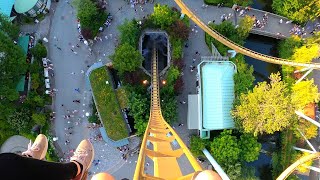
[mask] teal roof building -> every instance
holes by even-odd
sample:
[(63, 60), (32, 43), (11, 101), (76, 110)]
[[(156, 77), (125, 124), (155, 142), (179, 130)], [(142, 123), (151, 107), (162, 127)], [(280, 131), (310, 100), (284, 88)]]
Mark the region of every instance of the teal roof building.
[(15, 0), (0, 0), (0, 13), (8, 17), (10, 17), (12, 10)]
[(46, 9), (48, 9), (50, 8), (51, 0), (15, 0), (14, 7), (15, 11), (20, 14), (24, 14), (29, 16), (34, 17), (41, 13)]
[(234, 128), (234, 122), (230, 112), (231, 112), (233, 106), (234, 96), (234, 81), (233, 77), (236, 72), (236, 68), (235, 64), (230, 61), (202, 61), (198, 66), (198, 94), (188, 96), (188, 129), (198, 129), (199, 131), (200, 137), (205, 139), (210, 138), (210, 130), (218, 130), (229, 129)]

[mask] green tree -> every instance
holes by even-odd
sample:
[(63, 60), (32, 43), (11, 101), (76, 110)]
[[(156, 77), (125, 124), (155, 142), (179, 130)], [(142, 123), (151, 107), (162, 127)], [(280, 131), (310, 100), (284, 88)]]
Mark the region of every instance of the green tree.
[[(238, 32), (234, 25), (229, 21), (225, 21), (220, 24), (219, 25), (211, 23), (210, 25), (209, 23), (209, 27), (217, 31), (232, 41), (240, 45), (243, 45), (244, 43), (244, 39), (238, 35)], [(218, 41), (206, 33), (205, 36), (205, 40), (207, 45), (211, 50), (211, 43), (213, 43), (220, 53), (220, 54), (225, 55), (227, 54), (227, 51), (229, 48)]]
[(77, 15), (81, 23), (83, 33), (86, 31), (90, 31), (85, 33), (85, 34), (89, 34), (94, 37), (95, 36), (97, 35), (99, 28), (100, 27), (102, 26), (107, 17), (107, 15), (105, 11), (101, 10), (98, 8), (96, 3), (90, 0), (80, 0), (79, 4), (78, 2), (75, 3), (77, 7)]
[(317, 44), (310, 44), (312, 45), (304, 46), (303, 46), (294, 50), (294, 53), (292, 57), (295, 62), (310, 62), (315, 58), (319, 57), (319, 45)]
[(138, 94), (134, 92), (132, 92), (129, 97), (129, 101), (128, 104), (130, 111), (130, 113), (129, 113), (134, 119), (135, 123), (134, 127), (137, 131), (137, 134), (140, 135), (144, 134), (145, 130), (146, 129), (149, 116), (149, 112), (146, 110), (151, 109), (147, 106), (149, 106), (148, 100), (140, 94)]
[(41, 60), (43, 58), (47, 56), (47, 51), (46, 47), (42, 44), (41, 43), (37, 43), (36, 46), (31, 49), (30, 48), (31, 53), (37, 60)]
[(181, 58), (182, 56), (183, 48), (183, 44), (182, 40), (178, 39), (171, 39), (172, 49), (172, 56), (173, 60), (176, 60)]
[(18, 94), (15, 89), (16, 86), (20, 79), (22, 75), (24, 75), (27, 69), (27, 65), (25, 59), (25, 57), (20, 46), (15, 45), (11, 39), (1, 31), (0, 32), (0, 70), (1, 74), (0, 79), (0, 91), (1, 97), (2, 95), (1, 101), (13, 101), (19, 98)]
[(162, 102), (161, 100), (162, 114), (163, 116), (166, 121), (170, 124), (177, 121), (178, 117), (177, 110), (177, 101), (175, 97), (176, 96), (170, 96), (166, 95), (168, 96), (161, 96)]
[(235, 164), (239, 159), (239, 157), (241, 150), (238, 145), (238, 141), (236, 137), (232, 135), (232, 130), (224, 130), (218, 137), (214, 138), (213, 142), (211, 142), (210, 147), (211, 152), (213, 156), (217, 161), (220, 165), (220, 163), (225, 164)]
[(123, 45), (123, 43), (127, 43), (129, 44), (133, 47), (136, 47), (138, 43), (139, 40), (140, 30), (138, 26), (138, 24), (136, 20), (132, 20), (130, 21), (126, 19), (125, 19), (124, 23), (118, 27), (118, 28), (120, 32), (120, 40)]
[(21, 132), (25, 132), (27, 131), (30, 124), (30, 114), (29, 110), (25, 109), (20, 110), (22, 111), (16, 111), (11, 115), (8, 117), (7, 122), (9, 123), (13, 130), (14, 130), (20, 133)]
[(318, 89), (316, 85), (314, 84), (314, 80), (312, 79), (310, 80), (305, 80), (293, 85), (292, 90), (292, 103), (299, 109), (303, 109), (307, 105), (310, 103), (317, 103), (320, 99), (320, 94), (318, 93)]
[(113, 61), (114, 68), (118, 70), (120, 74), (123, 74), (125, 72), (130, 72), (134, 71), (141, 66), (141, 64), (143, 60), (141, 53), (129, 44), (127, 43), (125, 43), (121, 45), (115, 50), (115, 53), (111, 56), (110, 57)]
[(0, 13), (0, 28), (2, 32), (3, 33), (8, 36), (13, 40), (16, 40), (18, 38), (20, 30), (18, 26), (10, 21), (9, 18), (4, 15)]
[(317, 0), (273, 0), (272, 7), (274, 11), (278, 14), (285, 16), (291, 19), (300, 23), (303, 23), (308, 21), (309, 20), (313, 20), (318, 17), (320, 16), (320, 2)]
[(223, 169), (230, 179), (231, 180), (238, 180), (241, 176), (242, 168), (241, 163), (237, 162), (235, 163), (228, 163), (222, 164), (222, 167)]
[(248, 162), (251, 162), (257, 160), (261, 149), (261, 145), (257, 140), (257, 138), (250, 134), (242, 134), (240, 137), (239, 143), (239, 147), (241, 150), (240, 156), (240, 160)]
[(264, 133), (271, 134), (277, 131), (282, 130), (287, 127), (291, 122), (292, 117), (295, 116), (294, 112), (294, 108), (291, 102), (290, 95), (288, 91), (287, 86), (283, 81), (282, 83), (279, 73), (275, 74), (271, 74), (270, 77), (271, 83), (267, 85), (267, 82), (258, 83), (258, 85), (253, 88), (253, 91), (251, 91), (247, 94), (242, 94), (240, 98), (240, 105), (237, 105), (233, 111), (233, 115), (238, 122), (246, 133), (252, 133), (256, 136)]
[(255, 79), (254, 75), (253, 77), (253, 73), (254, 71), (253, 66), (250, 66), (245, 62), (244, 57), (243, 55), (237, 55), (236, 57), (232, 59), (232, 63), (233, 62), (236, 64), (238, 72), (234, 74), (234, 80), (235, 86), (234, 88), (236, 99), (235, 105), (239, 103), (238, 100), (239, 99), (241, 94), (244, 93), (246, 93), (253, 88), (253, 83)]
[(43, 126), (46, 124), (46, 116), (43, 114), (33, 113), (32, 116), (32, 120), (37, 124)]
[(174, 84), (174, 83), (178, 78), (180, 76), (180, 72), (178, 68), (174, 66), (172, 66), (168, 69), (167, 76), (167, 83), (170, 84)]
[(248, 37), (251, 30), (253, 26), (254, 22), (254, 18), (253, 18), (250, 16), (246, 15), (245, 17), (241, 19), (239, 23), (239, 27), (237, 29), (238, 35), (241, 37), (239, 38), (246, 39)]
[(31, 89), (36, 90), (39, 88), (41, 82), (42, 83), (41, 81), (40, 83), (40, 78), (38, 73), (32, 73), (31, 76), (31, 81), (32, 79), (31, 84)]
[(298, 36), (293, 35), (295, 36), (290, 36), (290, 37), (283, 40), (279, 43), (279, 55), (281, 58), (290, 59), (291, 59), (294, 52), (296, 48), (298, 48), (302, 46), (303, 44), (302, 39)]
[(192, 137), (191, 135), (190, 142), (190, 150), (195, 156), (199, 156), (204, 154), (203, 153), (202, 150), (206, 147), (207, 143), (207, 140), (201, 139), (200, 137), (193, 135)]
[(160, 27), (162, 28), (160, 29), (165, 29), (167, 28), (171, 25), (179, 18), (179, 14), (176, 12), (170, 9), (171, 8), (167, 5), (163, 5), (157, 4), (154, 7), (154, 11), (151, 15), (151, 18), (154, 24)]

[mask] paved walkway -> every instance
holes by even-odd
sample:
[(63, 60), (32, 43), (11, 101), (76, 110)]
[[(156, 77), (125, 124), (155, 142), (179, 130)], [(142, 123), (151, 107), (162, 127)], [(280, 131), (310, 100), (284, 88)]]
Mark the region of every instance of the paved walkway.
[(26, 151), (28, 147), (28, 142), (29, 144), (30, 140), (22, 136), (18, 135), (14, 135), (9, 138), (2, 144), (0, 152), (1, 153), (9, 152), (14, 153), (20, 154), (25, 151)]

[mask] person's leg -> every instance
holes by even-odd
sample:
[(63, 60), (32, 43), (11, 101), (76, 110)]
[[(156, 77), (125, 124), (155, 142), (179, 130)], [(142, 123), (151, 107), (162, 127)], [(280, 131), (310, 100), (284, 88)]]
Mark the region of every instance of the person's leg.
[(73, 162), (67, 163), (57, 163), (44, 161), (32, 158), (26, 157), (11, 153), (4, 153), (0, 155), (0, 169), (1, 179), (11, 180), (22, 179), (39, 179), (69, 180), (75, 178), (78, 173), (78, 169), (77, 164)]

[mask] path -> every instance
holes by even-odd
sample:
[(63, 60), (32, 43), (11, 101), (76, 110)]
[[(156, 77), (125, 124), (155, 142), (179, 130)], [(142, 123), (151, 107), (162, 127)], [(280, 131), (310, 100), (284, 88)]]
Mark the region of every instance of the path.
[[(86, 83), (85, 73), (81, 72), (87, 70), (89, 65), (96, 61), (95, 60), (94, 56), (88, 57), (89, 52), (87, 47), (79, 42), (77, 38), (78, 36), (77, 23), (74, 9), (64, 1), (60, 1), (53, 16), (50, 30), (48, 47), (49, 53), (49, 59), (51, 59), (54, 66), (54, 74), (55, 88), (58, 90), (54, 99), (53, 108), (56, 113), (56, 118), (54, 122), (55, 135), (60, 139), (57, 142), (62, 151), (65, 153), (65, 159), (71, 156), (70, 150), (75, 149), (81, 140), (90, 138), (96, 150), (95, 155), (95, 159), (101, 162), (97, 165), (91, 167), (90, 171), (94, 173), (97, 172), (104, 171), (112, 166), (113, 163), (118, 161), (121, 156), (118, 150), (101, 141), (95, 141), (91, 138), (98, 134), (97, 129), (89, 130), (87, 127), (88, 124), (86, 114), (91, 112), (92, 95)], [(70, 114), (74, 110), (78, 110), (78, 112), (74, 113), (74, 117), (66, 120), (63, 116)], [(79, 99), (82, 103), (73, 103), (74, 99)], [(76, 44), (80, 44), (80, 48), (73, 48)], [(80, 89), (80, 93), (75, 91), (75, 87)], [(65, 144), (66, 139), (70, 141), (70, 144)], [(78, 53), (76, 55), (70, 50), (72, 49)], [(69, 127), (73, 128), (68, 131), (64, 130)], [(65, 136), (71, 131), (71, 135)]]

